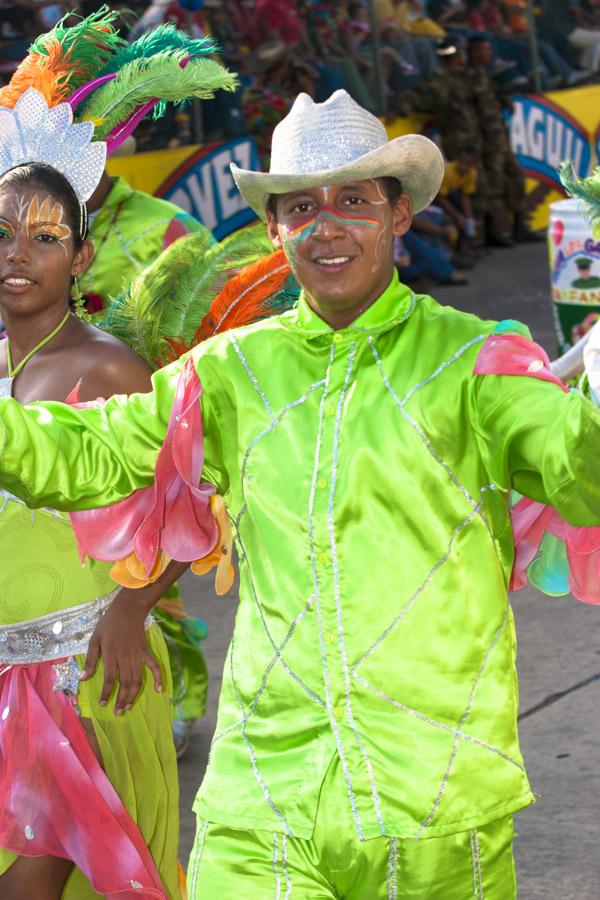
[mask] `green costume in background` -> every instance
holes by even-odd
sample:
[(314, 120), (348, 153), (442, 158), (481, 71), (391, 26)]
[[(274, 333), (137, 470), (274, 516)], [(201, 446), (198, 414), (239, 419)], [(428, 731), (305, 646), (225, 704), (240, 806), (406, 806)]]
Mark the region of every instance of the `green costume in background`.
[[(195, 803), (200, 828), (190, 864), (189, 889), (191, 898), (264, 897), (264, 886), (243, 881), (244, 861), (257, 851), (255, 832), (271, 849), (270, 891), (291, 883), (299, 855), (309, 853), (317, 869), (324, 864), (319, 823), (338, 805), (340, 829), (329, 841), (374, 841), (372, 853), (383, 853), (389, 885), (414, 884), (416, 898), (479, 896), (514, 898), (514, 883), (498, 881), (500, 858), (507, 872), (508, 816), (533, 802), (517, 737), (518, 698), (514, 623), (507, 590), (514, 550), (508, 507), (511, 489), (553, 506), (570, 522), (584, 526), (600, 523), (600, 412), (588, 400), (535, 377), (473, 375), (475, 359), (495, 325), (415, 295), (394, 277), (385, 293), (347, 328), (334, 332), (301, 298), (298, 309), (204, 342), (190, 354), (201, 380), (205, 463), (202, 478), (216, 485), (235, 524), (240, 564), (240, 605), (224, 671), (218, 721), (208, 768)], [(76, 409), (49, 402), (24, 408), (12, 400), (0, 401), (0, 483), (30, 503), (71, 509), (110, 505), (149, 483), (164, 436), (183, 359), (153, 375), (154, 394), (111, 398), (102, 409)], [(441, 840), (422, 852), (430, 861), (417, 882), (415, 842)], [(236, 884), (238, 892), (214, 887), (219, 865)], [(235, 831), (244, 833), (233, 854), (228, 849)], [(434, 879), (446, 871), (451, 891)]]
[(80, 278), (81, 290), (92, 300), (92, 311), (98, 311), (107, 301), (125, 289), (138, 272), (158, 257), (160, 253), (176, 240), (190, 232), (209, 231), (193, 217), (171, 202), (134, 189), (120, 176), (113, 179), (113, 186), (99, 210), (90, 216), (90, 238), (94, 244), (94, 258), (91, 266)]

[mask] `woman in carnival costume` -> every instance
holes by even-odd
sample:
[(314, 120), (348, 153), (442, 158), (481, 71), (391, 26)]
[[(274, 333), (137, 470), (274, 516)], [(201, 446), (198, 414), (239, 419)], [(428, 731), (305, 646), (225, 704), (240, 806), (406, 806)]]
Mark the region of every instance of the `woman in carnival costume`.
[[(6, 489), (1, 499), (0, 651), (1, 729), (0, 895), (16, 898), (89, 898), (100, 896), (178, 898), (180, 894), (177, 866), (178, 800), (176, 762), (170, 729), (172, 686), (164, 640), (145, 613), (186, 566), (164, 568), (151, 586), (120, 589), (109, 564), (89, 562), (82, 568), (69, 518), (47, 507), (34, 513)], [(77, 280), (92, 260), (93, 248), (87, 238), (86, 202), (101, 178), (106, 157), (156, 103), (170, 76), (169, 99), (210, 95), (219, 87), (231, 88), (235, 80), (217, 62), (185, 50), (185, 40), (154, 55), (127, 47), (130, 57), (117, 72), (96, 76), (115, 51), (116, 36), (107, 23), (92, 19), (64, 32), (62, 40), (38, 41), (38, 60), (23, 67), (0, 96), (0, 309), (9, 336), (0, 353), (0, 394), (20, 400), (63, 399), (85, 404), (99, 396), (148, 389), (150, 369), (119, 341), (97, 330), (72, 313), (69, 297), (71, 281), (76, 307), (83, 308)], [(73, 125), (73, 109), (84, 103), (94, 109)], [(102, 140), (91, 141), (96, 118)], [(140, 624), (134, 640), (130, 624)]]
[[(178, 103), (192, 96), (209, 97), (216, 87), (233, 88), (234, 78), (205, 58), (217, 49), (210, 39), (192, 40), (167, 23), (145, 33), (129, 46), (119, 37), (114, 25), (119, 15), (106, 7), (67, 28), (62, 21), (51, 31), (38, 37), (6, 87), (0, 90), (0, 105), (12, 105), (30, 85), (41, 91), (50, 104), (82, 88), (82, 77), (88, 81), (72, 103), (75, 121), (96, 120), (98, 136), (109, 136), (110, 153), (120, 150), (126, 137), (134, 132), (143, 114), (164, 112), (167, 102)], [(161, 250), (191, 231), (205, 236), (198, 241), (198, 252), (214, 243), (211, 232), (172, 203), (132, 189), (122, 178), (111, 180), (105, 171), (87, 204), (89, 212), (89, 234), (94, 243), (94, 258), (78, 280), (88, 313), (103, 309), (106, 316), (111, 297), (124, 290), (133, 277), (160, 254)], [(193, 721), (205, 713), (208, 676), (201, 645), (206, 635), (205, 623), (187, 615), (176, 583), (156, 609), (156, 618), (166, 639), (174, 682), (175, 718), (173, 729), (178, 755), (185, 750)], [(93, 323), (105, 327), (97, 315)]]
[[(184, 563), (219, 547), (224, 538), (212, 514), (217, 488), (225, 499), (240, 553), (240, 605), (223, 680), (218, 723), (206, 775), (195, 803), (199, 829), (189, 868), (190, 897), (230, 900), (284, 896), (507, 900), (516, 896), (512, 814), (534, 801), (518, 745), (514, 624), (507, 594), (514, 553), (508, 502), (513, 487), (580, 526), (599, 526), (600, 413), (593, 404), (567, 390), (550, 371), (548, 358), (516, 322), (488, 323), (415, 295), (399, 282), (393, 266), (393, 242), (438, 192), (444, 164), (436, 146), (419, 134), (388, 141), (382, 124), (341, 90), (320, 105), (302, 94), (274, 132), (270, 173), (233, 170), (239, 189), (263, 219), (303, 288), (296, 310), (215, 338), (154, 375), (151, 394), (110, 398), (103, 408), (76, 409), (47, 402), (24, 408), (9, 397), (0, 400), (0, 483), (33, 504), (72, 509), (79, 541), (105, 559), (113, 530), (126, 550), (131, 544), (147, 574), (165, 555)], [(597, 554), (584, 564), (570, 555), (583, 600), (600, 601)], [(583, 534), (598, 535), (596, 527), (564, 532), (569, 554)]]

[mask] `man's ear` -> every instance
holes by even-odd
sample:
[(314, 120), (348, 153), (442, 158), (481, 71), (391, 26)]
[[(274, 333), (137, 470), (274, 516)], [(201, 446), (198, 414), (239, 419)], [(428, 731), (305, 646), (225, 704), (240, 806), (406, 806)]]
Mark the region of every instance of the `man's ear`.
[(412, 201), (410, 197), (407, 193), (402, 193), (400, 197), (396, 200), (392, 209), (392, 229), (394, 236), (400, 236), (406, 233), (411, 227), (413, 217), (412, 210)]
[(281, 249), (282, 243), (278, 230), (277, 222), (273, 214), (270, 210), (267, 210), (267, 227), (269, 238), (276, 249)]
[(73, 263), (71, 273), (72, 276), (80, 275), (88, 269), (91, 264), (94, 257), (94, 246), (92, 242), (88, 240), (85, 240), (80, 249), (76, 252)]

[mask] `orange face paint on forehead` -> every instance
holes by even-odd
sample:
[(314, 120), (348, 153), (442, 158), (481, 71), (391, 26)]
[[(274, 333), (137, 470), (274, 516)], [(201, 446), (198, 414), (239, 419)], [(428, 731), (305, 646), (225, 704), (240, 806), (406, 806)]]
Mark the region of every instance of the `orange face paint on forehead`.
[(32, 198), (27, 211), (26, 226), (28, 237), (32, 238), (41, 234), (48, 234), (60, 241), (64, 240), (71, 235), (71, 228), (63, 222), (64, 209), (61, 203), (48, 196), (41, 202), (39, 197), (36, 193)]

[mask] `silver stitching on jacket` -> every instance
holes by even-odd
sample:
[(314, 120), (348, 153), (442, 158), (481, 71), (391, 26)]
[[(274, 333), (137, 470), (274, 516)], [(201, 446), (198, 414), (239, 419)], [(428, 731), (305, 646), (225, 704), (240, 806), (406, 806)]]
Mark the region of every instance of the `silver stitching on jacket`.
[(292, 890), (292, 884), (287, 865), (287, 835), (283, 833), (282, 840), (282, 867), (286, 884), (286, 891), (284, 900), (289, 900)]
[[(309, 599), (304, 607), (291, 624), (287, 634), (283, 641), (269, 663), (264, 674), (258, 691), (248, 708), (246, 715), (246, 721), (248, 721), (257, 708), (260, 699), (266, 687), (270, 673), (278, 660), (281, 660), (281, 653), (294, 633), (296, 627), (302, 620), (310, 610), (314, 601), (314, 594)], [(243, 724), (244, 719), (241, 719), (214, 735), (211, 746), (227, 734), (239, 727)], [(320, 704), (324, 707), (325, 705), (323, 701), (318, 698)]]
[(398, 839), (392, 836), (389, 841), (387, 872), (387, 882), (388, 900), (397, 900), (397, 868), (398, 846)]
[(190, 898), (195, 898), (196, 894), (197, 878), (204, 847), (206, 835), (209, 823), (204, 821), (200, 830), (195, 846), (194, 860), (193, 864), (190, 889)]
[(484, 900), (484, 892), (482, 874), (479, 839), (477, 830), (473, 829), (469, 832), (473, 875), (473, 894), (474, 900)]
[(352, 673), (354, 674), (363, 661), (374, 652), (402, 620), (408, 612), (416, 600), (424, 591), (437, 571), (447, 562), (451, 554), (454, 543), (459, 534), (465, 529), (479, 512), (483, 504), (479, 503), (464, 520), (455, 527), (451, 535), (445, 554), (432, 567), (421, 584), (412, 595), (396, 616), (380, 636), (359, 658), (352, 666)]
[(500, 625), (492, 639), (471, 688), (467, 706), (457, 727), (452, 751), (449, 762), (432, 809), (419, 828), (415, 839), (419, 839), (425, 829), (431, 822), (439, 806), (446, 788), (457, 755), (460, 739), (458, 735), (462, 733), (463, 727), (471, 712), (477, 687), (491, 655), (505, 628), (509, 613), (509, 605), (507, 600), (504, 614)]
[(287, 822), (283, 814), (274, 803), (269, 790), (259, 770), (254, 748), (246, 733), (246, 725), (247, 719), (242, 699), (235, 679), (233, 659), (235, 650), (235, 633), (231, 641), (229, 653), (231, 681), (243, 721), (241, 728), (241, 735), (247, 747), (250, 757), (252, 769), (256, 779), (260, 786), (266, 801), (274, 814), (279, 818), (288, 834), (292, 837), (292, 831)]
[(233, 333), (230, 332), (230, 340), (249, 378), (262, 401), (269, 416), (273, 418), (272, 409), (268, 399), (260, 386), (256, 377), (252, 371), (242, 350)]
[(327, 371), (319, 411), (319, 417), (312, 478), (309, 498), (308, 519), (308, 527), (310, 555), (318, 622), (319, 638), (328, 717), (334, 736), (343, 771), (355, 824), (360, 840), (364, 840), (364, 836), (345, 754), (334, 713), (331, 695), (331, 689), (323, 629), (319, 579), (317, 571), (313, 524), (314, 504), (318, 475), (323, 425), (325, 405), (328, 393), (331, 371), (336, 347), (332, 341)]
[(357, 727), (352, 710), (350, 677), (345, 640), (340, 592), (339, 568), (334, 523), (334, 500), (337, 483), (337, 475), (339, 456), (339, 444), (342, 412), (354, 365), (356, 344), (352, 343), (349, 350), (348, 366), (344, 383), (340, 392), (336, 413), (334, 432), (332, 472), (328, 508), (328, 526), (334, 578), (334, 596), (336, 612), (338, 635), (343, 671), (346, 700), (346, 713), (349, 724), (362, 756), (369, 780), (375, 811), (381, 834), (386, 834), (373, 769), (365, 747)]
[(430, 382), (436, 377), (470, 345), (466, 345), (453, 357), (441, 366), (429, 377), (412, 389), (405, 399), (401, 400), (398, 396), (390, 382), (372, 337), (368, 337), (368, 341), (371, 351), (379, 370), (384, 384), (402, 415), (416, 432), (430, 454), (443, 469), (453, 484), (463, 495), (472, 507), (476, 506), (475, 500), (471, 496), (469, 492), (438, 453), (421, 427), (405, 408), (406, 399), (421, 387)]
[(355, 678), (367, 689), (386, 702), (398, 709), (425, 722), (433, 727), (438, 728), (447, 732), (454, 734), (462, 740), (467, 741), (483, 748), (497, 755), (514, 766), (521, 771), (524, 771), (524, 766), (499, 749), (475, 737), (464, 732), (456, 729), (398, 701), (390, 697), (383, 692), (366, 681), (362, 676), (355, 674)]

